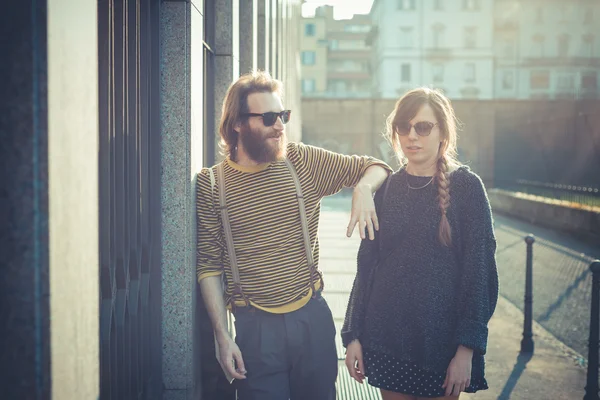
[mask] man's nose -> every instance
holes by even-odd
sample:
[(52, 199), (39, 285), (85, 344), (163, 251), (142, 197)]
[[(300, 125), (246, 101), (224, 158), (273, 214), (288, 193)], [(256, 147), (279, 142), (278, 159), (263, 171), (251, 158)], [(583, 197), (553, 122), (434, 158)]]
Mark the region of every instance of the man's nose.
[(274, 127), (275, 129), (279, 131), (283, 131), (284, 129), (284, 125), (280, 116), (278, 116), (275, 122)]

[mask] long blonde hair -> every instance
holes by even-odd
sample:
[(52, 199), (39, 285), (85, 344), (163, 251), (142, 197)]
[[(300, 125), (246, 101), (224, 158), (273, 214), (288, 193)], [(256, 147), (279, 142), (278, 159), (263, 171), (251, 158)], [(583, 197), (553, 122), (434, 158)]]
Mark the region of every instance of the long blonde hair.
[(243, 75), (234, 82), (228, 89), (223, 102), (221, 119), (219, 125), (220, 143), (220, 147), (223, 154), (231, 158), (235, 157), (235, 152), (238, 142), (238, 133), (235, 129), (236, 125), (245, 119), (243, 114), (248, 112), (248, 95), (255, 93), (276, 93), (282, 97), (282, 84), (279, 80), (272, 78), (268, 72), (257, 70)]
[(438, 122), (441, 140), (438, 156), (435, 180), (438, 187), (438, 198), (441, 217), (438, 232), (439, 241), (445, 246), (450, 246), (452, 242), (451, 228), (446, 214), (450, 204), (449, 178), (449, 171), (459, 168), (460, 164), (457, 159), (457, 127), (459, 123), (449, 100), (443, 93), (438, 90), (427, 88), (417, 88), (408, 92), (396, 102), (394, 109), (386, 120), (386, 135), (388, 140), (399, 158), (401, 165), (406, 165), (407, 160), (402, 152), (399, 139), (398, 127), (399, 123), (412, 120), (424, 104), (428, 104), (433, 110)]

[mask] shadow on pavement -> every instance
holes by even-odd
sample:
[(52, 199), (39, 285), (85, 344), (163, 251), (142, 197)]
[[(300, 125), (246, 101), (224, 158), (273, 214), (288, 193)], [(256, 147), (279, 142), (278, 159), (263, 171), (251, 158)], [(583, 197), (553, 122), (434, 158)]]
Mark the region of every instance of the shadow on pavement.
[(526, 368), (527, 363), (532, 359), (533, 353), (527, 354), (519, 354), (516, 362), (512, 372), (507, 381), (503, 389), (498, 398), (498, 400), (509, 400), (512, 392), (521, 376)]
[(591, 272), (586, 269), (575, 279), (563, 293), (558, 296), (556, 301), (548, 307), (547, 311), (538, 317), (537, 321), (541, 323), (549, 320), (553, 312), (559, 308), (566, 299), (568, 299), (572, 292), (577, 289), (580, 285), (582, 281), (584, 281)]

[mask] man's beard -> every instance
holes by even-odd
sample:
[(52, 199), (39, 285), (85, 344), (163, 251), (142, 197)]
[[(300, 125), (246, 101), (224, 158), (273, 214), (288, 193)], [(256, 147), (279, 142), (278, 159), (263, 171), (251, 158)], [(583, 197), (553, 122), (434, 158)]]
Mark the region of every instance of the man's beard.
[[(286, 154), (287, 139), (285, 134), (272, 133), (266, 136), (258, 130), (254, 130), (247, 126), (242, 128), (242, 131), (239, 137), (245, 151), (252, 160), (258, 163), (264, 163), (277, 161), (283, 159)], [(268, 142), (269, 138), (281, 136), (279, 142), (274, 145)]]

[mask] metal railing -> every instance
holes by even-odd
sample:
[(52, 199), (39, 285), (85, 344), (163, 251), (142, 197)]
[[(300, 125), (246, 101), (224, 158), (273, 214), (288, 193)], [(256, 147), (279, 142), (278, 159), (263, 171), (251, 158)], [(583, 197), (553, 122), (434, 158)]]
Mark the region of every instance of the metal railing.
[(496, 181), (496, 186), (502, 189), (529, 194), (561, 201), (566, 204), (577, 205), (582, 205), (592, 207), (600, 207), (600, 188), (583, 185), (565, 184), (538, 182), (520, 179), (513, 181)]
[(591, 303), (591, 311), (588, 354), (588, 366), (584, 400), (600, 400), (599, 393), (598, 373), (599, 363), (599, 349), (600, 327), (600, 260), (596, 260), (590, 264), (590, 270), (593, 274)]

